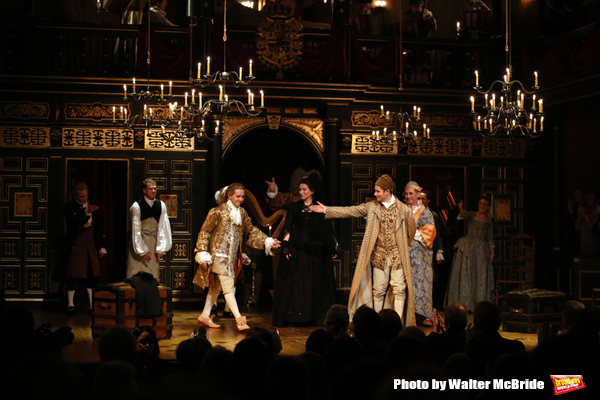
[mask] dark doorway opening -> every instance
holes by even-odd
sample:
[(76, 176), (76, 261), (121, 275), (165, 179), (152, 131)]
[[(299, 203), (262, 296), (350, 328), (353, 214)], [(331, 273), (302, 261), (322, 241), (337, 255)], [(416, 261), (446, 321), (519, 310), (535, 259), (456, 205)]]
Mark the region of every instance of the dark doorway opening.
[(108, 254), (101, 259), (101, 272), (98, 283), (100, 285), (124, 279), (126, 270), (126, 253), (129, 240), (128, 233), (128, 179), (129, 173), (127, 160), (101, 160), (79, 159), (67, 159), (67, 201), (71, 197), (71, 188), (75, 182), (82, 181), (86, 183), (89, 189), (89, 202), (100, 207), (102, 218), (102, 228), (105, 238)]

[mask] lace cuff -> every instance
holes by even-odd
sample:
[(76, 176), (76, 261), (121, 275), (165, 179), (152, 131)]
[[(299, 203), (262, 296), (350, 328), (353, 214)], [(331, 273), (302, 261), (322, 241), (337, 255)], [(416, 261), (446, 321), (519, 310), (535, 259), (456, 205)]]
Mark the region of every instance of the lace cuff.
[(196, 253), (195, 259), (197, 263), (202, 264), (210, 264), (212, 263), (212, 259), (211, 254), (205, 251), (201, 251), (201, 252)]
[(271, 247), (273, 244), (275, 240), (275, 239), (271, 237), (267, 237), (265, 240), (265, 254), (268, 255), (273, 256), (273, 251), (272, 253)]

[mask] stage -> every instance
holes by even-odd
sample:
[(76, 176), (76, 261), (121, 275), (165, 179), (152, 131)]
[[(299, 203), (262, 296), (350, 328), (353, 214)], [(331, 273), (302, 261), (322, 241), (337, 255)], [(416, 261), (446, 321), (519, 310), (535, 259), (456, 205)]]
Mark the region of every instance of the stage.
[[(30, 309), (34, 315), (36, 328), (45, 323), (50, 323), (53, 330), (66, 325), (70, 326), (75, 337), (73, 343), (63, 348), (63, 356), (65, 360), (75, 363), (86, 363), (99, 361), (97, 350), (97, 341), (93, 339), (91, 328), (91, 316), (81, 312), (71, 317), (67, 317), (64, 312), (57, 310), (46, 310), (37, 303), (23, 303), (22, 305)], [(171, 339), (160, 339), (160, 357), (164, 359), (176, 359), (175, 354), (178, 344), (189, 337), (197, 325), (197, 317), (200, 310), (189, 306), (181, 307), (173, 304), (173, 329)], [(213, 346), (218, 345), (233, 350), (236, 344), (246, 336), (238, 333), (234, 318), (225, 318), (218, 316), (213, 320), (221, 325), (221, 329), (209, 329), (209, 339)], [(287, 355), (297, 355), (304, 352), (306, 339), (316, 328), (312, 327), (300, 328), (278, 328), (283, 348), (280, 354)], [(241, 312), (249, 319), (249, 327), (260, 326), (267, 327), (271, 326), (271, 310), (254, 307)], [(537, 334), (500, 331), (503, 337), (520, 340), (529, 352), (537, 346)], [(432, 328), (420, 327), (427, 335)]]

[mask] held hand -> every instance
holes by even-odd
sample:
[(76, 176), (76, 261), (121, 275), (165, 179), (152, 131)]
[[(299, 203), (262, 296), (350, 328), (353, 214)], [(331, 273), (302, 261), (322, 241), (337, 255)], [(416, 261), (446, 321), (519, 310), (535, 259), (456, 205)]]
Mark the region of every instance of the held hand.
[(291, 257), (291, 253), (287, 253), (285, 256), (288, 261)]
[(271, 192), (275, 192), (276, 188), (276, 184), (274, 178), (275, 177), (272, 177), (272, 181), (266, 181), (266, 183), (268, 187), (268, 191)]
[(87, 211), (90, 213), (94, 212), (98, 210), (99, 210), (99, 206), (88, 204)]
[(326, 208), (325, 207), (323, 204), (317, 201), (317, 204), (319, 205), (313, 205), (309, 206), (310, 210), (313, 212), (324, 213)]
[(208, 270), (208, 264), (206, 263), (202, 263), (201, 265), (204, 269)]
[(159, 261), (164, 255), (164, 253), (156, 253), (156, 256)]
[(99, 251), (99, 258), (101, 258), (106, 254), (100, 250)]
[(152, 261), (152, 254), (149, 250), (148, 252), (143, 255), (145, 256), (143, 256), (145, 260), (149, 262)]
[(281, 243), (280, 241), (276, 240), (275, 240), (272, 245), (271, 248), (276, 249), (280, 247)]

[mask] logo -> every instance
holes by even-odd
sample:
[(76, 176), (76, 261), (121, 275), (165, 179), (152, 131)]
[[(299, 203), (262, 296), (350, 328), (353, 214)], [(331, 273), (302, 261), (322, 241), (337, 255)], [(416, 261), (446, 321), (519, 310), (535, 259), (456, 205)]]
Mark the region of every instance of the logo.
[(582, 375), (551, 375), (551, 379), (554, 384), (554, 391), (555, 395), (558, 395), (566, 393), (585, 388), (585, 383), (583, 382)]

